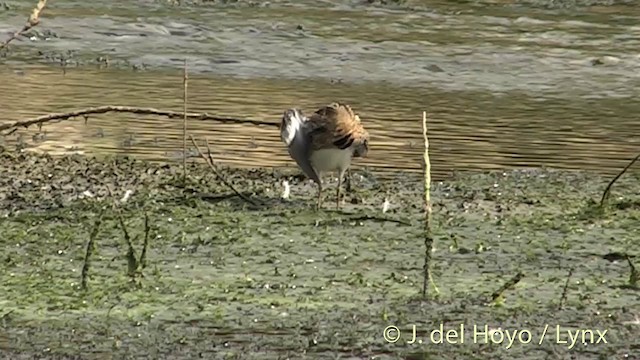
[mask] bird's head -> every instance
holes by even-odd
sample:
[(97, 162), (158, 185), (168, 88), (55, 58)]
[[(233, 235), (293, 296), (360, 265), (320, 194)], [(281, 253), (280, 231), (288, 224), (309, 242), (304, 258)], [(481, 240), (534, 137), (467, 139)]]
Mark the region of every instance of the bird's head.
[(293, 108), (285, 111), (280, 125), (280, 132), (282, 140), (289, 146), (293, 140), (304, 121), (306, 120), (302, 113), (299, 109)]
[(357, 145), (354, 150), (354, 157), (363, 157), (363, 158), (367, 156), (369, 148), (368, 143), (368, 138), (365, 138), (362, 142)]

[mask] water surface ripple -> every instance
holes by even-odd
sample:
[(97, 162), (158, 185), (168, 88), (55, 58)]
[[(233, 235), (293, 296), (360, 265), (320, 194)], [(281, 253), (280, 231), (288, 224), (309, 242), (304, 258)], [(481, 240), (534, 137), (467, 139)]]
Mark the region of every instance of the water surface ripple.
[[(244, 5), (172, 6), (162, 2), (137, 1), (116, 3), (67, 1), (49, 3), (37, 32), (14, 41), (11, 52), (0, 61), (0, 122), (13, 121), (46, 113), (107, 104), (153, 107), (176, 110), (182, 109), (181, 67), (186, 56), (190, 68), (189, 110), (278, 122), (284, 109), (295, 105), (308, 111), (336, 99), (354, 104), (373, 136), (370, 158), (359, 163), (390, 171), (420, 169), (421, 145), (421, 111), (428, 110), (434, 171), (440, 176), (454, 170), (538, 166), (615, 171), (640, 149), (637, 92), (639, 81), (640, 7), (586, 7), (567, 10), (545, 10), (513, 5), (474, 6), (436, 2), (421, 8), (385, 8), (344, 1), (277, 1), (258, 7)], [(181, 122), (156, 117), (107, 114), (80, 120), (44, 126), (47, 135), (37, 134), (38, 130), (21, 131), (0, 141), (52, 152), (76, 151), (131, 154), (152, 159), (178, 159), (181, 146)], [(275, 129), (194, 121), (189, 126), (197, 137), (208, 136), (220, 162), (243, 166), (273, 166), (292, 165)], [(11, 9), (0, 13), (0, 40), (22, 25), (33, 1), (17, 1)]]

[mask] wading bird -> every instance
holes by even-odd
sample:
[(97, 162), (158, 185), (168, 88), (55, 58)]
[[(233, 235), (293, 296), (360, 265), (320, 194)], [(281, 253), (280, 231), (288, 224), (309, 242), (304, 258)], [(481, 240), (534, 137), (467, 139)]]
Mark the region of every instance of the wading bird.
[(365, 157), (368, 152), (369, 135), (362, 125), (359, 117), (348, 104), (332, 103), (319, 109), (309, 117), (304, 116), (301, 110), (295, 108), (284, 111), (280, 130), (282, 140), (286, 145), (291, 156), (306, 175), (318, 185), (318, 198), (316, 208), (320, 208), (322, 201), (322, 184), (321, 177), (324, 172), (336, 172), (338, 176), (336, 207), (340, 208), (340, 195), (342, 180), (351, 163), (353, 157)]

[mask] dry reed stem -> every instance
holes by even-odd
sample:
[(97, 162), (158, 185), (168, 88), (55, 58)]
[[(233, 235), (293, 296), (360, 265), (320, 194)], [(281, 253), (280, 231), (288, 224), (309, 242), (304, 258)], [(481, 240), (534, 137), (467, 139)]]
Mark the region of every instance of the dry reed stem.
[[(185, 114), (182, 112), (162, 110), (151, 108), (106, 105), (104, 106), (87, 108), (61, 113), (54, 113), (15, 122), (0, 124), (0, 131), (10, 129), (14, 129), (3, 135), (8, 135), (14, 132), (20, 127), (26, 128), (32, 125), (41, 124), (58, 120), (66, 120), (70, 118), (95, 114), (102, 114), (110, 112), (131, 113), (137, 114), (165, 116), (169, 118), (184, 118)], [(186, 117), (190, 119), (201, 120), (210, 120), (225, 123), (247, 124), (279, 127), (279, 123), (256, 120), (232, 118), (217, 116), (206, 113), (187, 113)]]
[(431, 166), (429, 156), (429, 144), (427, 132), (427, 117), (426, 112), (423, 112), (422, 127), (423, 130), (424, 146), (424, 204), (425, 208), (424, 239), (425, 248), (423, 284), (422, 293), (423, 298), (427, 298), (428, 282), (431, 282), (437, 295), (439, 293), (438, 288), (433, 280), (431, 272), (431, 265), (433, 246), (433, 239), (431, 229), (431, 223), (432, 207), (430, 195), (431, 185)]
[(187, 61), (185, 57), (184, 61), (183, 78), (183, 109), (184, 113), (183, 118), (183, 184), (186, 185), (187, 173), (187, 168), (186, 164), (187, 158), (187, 100), (188, 78), (188, 74)]
[(640, 154), (638, 154), (635, 158), (630, 161), (623, 170), (614, 177), (607, 186), (601, 198), (600, 205), (600, 207), (603, 207), (605, 202), (609, 195), (611, 189), (615, 182), (640, 158)]
[(205, 155), (200, 148), (191, 134), (190, 139), (200, 155), (205, 161), (212, 170), (218, 179), (226, 186), (230, 189), (238, 196), (245, 201), (253, 205), (258, 205), (247, 197), (239, 192), (235, 187), (226, 181), (226, 180), (218, 170), (216, 167), (212, 157), (210, 147), (208, 142), (209, 141), (205, 139), (207, 147), (207, 151), (208, 156)]
[(104, 209), (102, 209), (97, 218), (94, 224), (94, 226), (90, 234), (88, 242), (87, 242), (83, 265), (81, 273), (81, 289), (86, 291), (87, 287), (88, 275), (90, 268), (91, 256), (95, 250), (95, 240), (98, 234), (100, 226), (101, 226)]
[(4, 42), (0, 46), (0, 50), (8, 46), (8, 44), (14, 40), (23, 33), (38, 25), (40, 22), (40, 15), (45, 6), (46, 6), (47, 0), (39, 0), (36, 6), (32, 10), (32, 12), (29, 17), (23, 28), (17, 31)]

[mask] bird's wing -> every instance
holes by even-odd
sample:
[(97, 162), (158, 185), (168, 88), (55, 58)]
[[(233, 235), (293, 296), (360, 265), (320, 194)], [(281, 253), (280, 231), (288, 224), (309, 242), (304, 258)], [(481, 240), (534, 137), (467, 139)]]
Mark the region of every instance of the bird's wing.
[(333, 103), (326, 106), (322, 107), (309, 117), (308, 121), (309, 125), (311, 140), (311, 146), (313, 150), (336, 148), (339, 149), (346, 149), (354, 145), (356, 146), (362, 144), (369, 139), (369, 135), (362, 125), (359, 116), (353, 111), (349, 105), (338, 103)]

